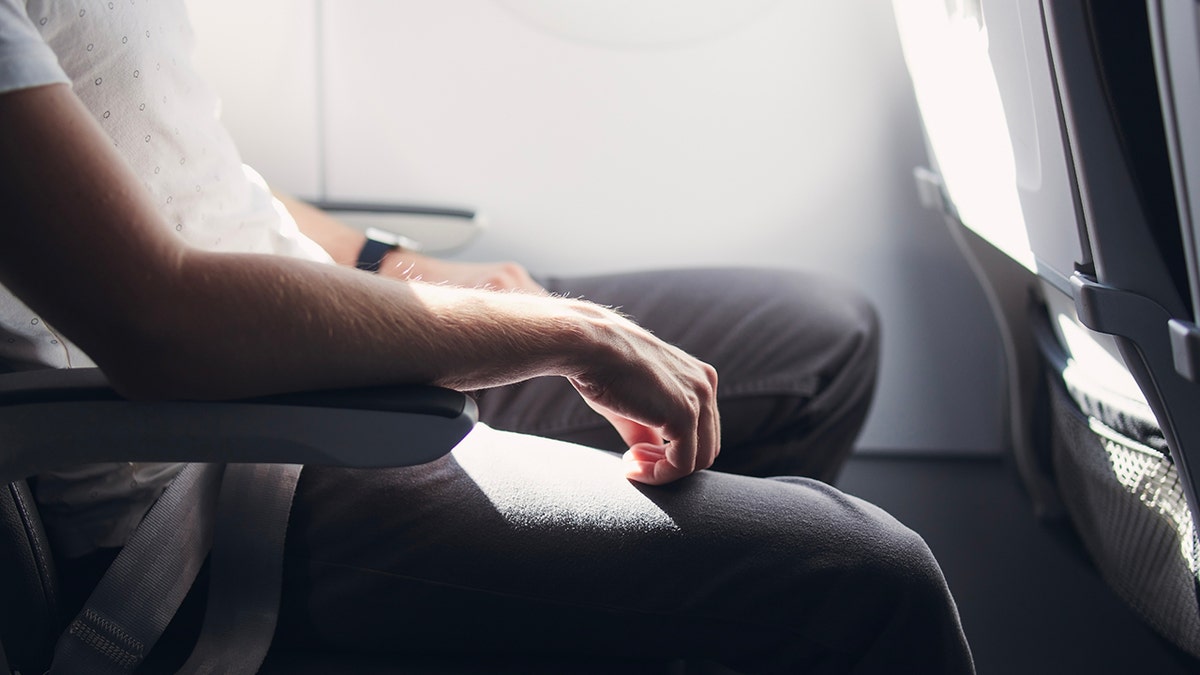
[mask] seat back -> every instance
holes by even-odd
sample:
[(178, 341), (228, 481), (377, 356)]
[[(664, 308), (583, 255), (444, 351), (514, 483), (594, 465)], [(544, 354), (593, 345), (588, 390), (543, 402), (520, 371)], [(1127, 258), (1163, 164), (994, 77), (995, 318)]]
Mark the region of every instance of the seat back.
[(16, 481), (0, 489), (0, 580), (0, 638), (11, 668), (24, 672), (44, 672), (50, 661), (54, 643), (61, 629), (60, 604), (60, 590), (56, 568), (46, 535), (29, 487), (25, 481)]
[[(1192, 0), (1151, 0), (1147, 3), (1038, 0), (895, 0), (894, 6), (950, 222), (961, 229), (993, 298), (1032, 294), (1034, 312), (996, 311), (1013, 344), (1008, 353), (1028, 359), (1032, 350), (1037, 366), (1010, 367), (1010, 385), (1021, 397), (1037, 391), (1037, 370), (1048, 371), (1047, 424), (1039, 436), (1032, 413), (1015, 424), (1014, 440), (1030, 438), (1025, 448), (1014, 442), (1018, 463), (1037, 505), (1049, 513), (1060, 500), (1105, 579), (1155, 628), (1194, 655), (1200, 656), (1195, 527), (1200, 477), (1200, 391), (1174, 356), (1200, 343), (1200, 332), (1189, 337), (1196, 278), (1181, 215), (1200, 193), (1191, 193), (1173, 145), (1172, 95), (1179, 94), (1178, 83), (1164, 81), (1162, 6), (1190, 7), (1194, 47), (1196, 6)], [(997, 263), (996, 249), (1011, 260)]]

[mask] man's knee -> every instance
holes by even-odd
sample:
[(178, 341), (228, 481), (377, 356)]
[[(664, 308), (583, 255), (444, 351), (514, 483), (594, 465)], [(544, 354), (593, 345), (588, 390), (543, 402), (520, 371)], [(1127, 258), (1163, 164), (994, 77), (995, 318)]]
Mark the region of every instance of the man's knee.
[(877, 311), (866, 297), (851, 289), (841, 289), (839, 294), (830, 298), (838, 303), (839, 308), (831, 327), (831, 347), (838, 374), (830, 380), (831, 384), (840, 378), (845, 389), (857, 396), (869, 396), (874, 390), (880, 359), (880, 321)]
[[(838, 611), (851, 622), (841, 634), (827, 636), (831, 643), (842, 640), (841, 647), (859, 656), (860, 666), (875, 662), (878, 672), (891, 672), (892, 668), (903, 666), (917, 669), (910, 672), (967, 672), (956, 666), (941, 667), (934, 664), (962, 664), (967, 653), (956, 608), (940, 567), (927, 543), (917, 534), (881, 511), (870, 507), (873, 512), (860, 532), (862, 543), (870, 546), (868, 554), (849, 558), (839, 585), (845, 593)], [(869, 667), (863, 672), (877, 672)]]
[(880, 362), (881, 332), (879, 315), (870, 300), (857, 290), (837, 282), (800, 273), (791, 273), (784, 277), (774, 301), (779, 329), (789, 335), (790, 367), (806, 378), (810, 388), (803, 414), (805, 422), (817, 435), (816, 441), (838, 447), (851, 444), (870, 407), (874, 395)]
[(809, 319), (801, 324), (800, 329), (818, 331), (824, 341), (828, 371), (848, 373), (848, 377), (873, 385), (878, 366), (880, 349), (880, 319), (875, 307), (865, 295), (853, 288), (824, 279), (813, 282), (819, 285), (817, 291), (820, 304), (814, 307), (811, 298), (795, 299), (800, 305), (794, 309), (794, 315)]
[[(947, 599), (946, 583), (932, 551), (922, 537), (879, 507), (815, 480), (791, 476), (774, 478), (752, 484), (743, 492), (763, 509), (752, 522), (739, 523), (739, 536), (760, 536), (774, 543), (763, 547), (779, 554), (780, 569), (775, 572), (800, 583), (831, 590), (833, 595), (845, 594), (844, 598), (834, 601), (858, 613), (875, 598), (882, 600), (879, 609), (886, 615), (892, 611), (891, 606), (908, 598)], [(756, 480), (726, 476), (711, 476), (711, 482)], [(793, 589), (806, 595), (815, 587), (798, 587)]]
[(879, 360), (880, 340), (880, 322), (878, 313), (869, 299), (855, 288), (824, 277), (796, 271), (775, 270), (759, 272), (769, 277), (769, 281), (761, 285), (773, 289), (763, 295), (762, 302), (770, 311), (760, 312), (763, 331), (786, 336), (796, 362), (818, 373), (827, 380), (836, 378), (839, 373), (847, 372), (855, 379), (873, 383)]
[(760, 483), (753, 494), (772, 507), (755, 526), (744, 522), (741, 537), (753, 537), (757, 532), (771, 541), (756, 546), (755, 562), (748, 564), (762, 584), (755, 602), (765, 614), (758, 619), (777, 626), (779, 635), (793, 636), (790, 640), (780, 639), (773, 663), (822, 664), (831, 671), (847, 672), (870, 662), (875, 665), (860, 672), (966, 672), (958, 668), (941, 668), (940, 663), (962, 664), (966, 649), (955, 607), (938, 564), (924, 539), (879, 508), (817, 482), (801, 478), (782, 478)]
[(865, 574), (870, 581), (868, 585), (891, 590), (888, 595), (901, 605), (926, 605), (932, 602), (939, 603), (948, 597), (944, 577), (931, 549), (920, 535), (890, 518), (891, 523), (880, 526), (877, 536), (876, 553), (866, 567)]

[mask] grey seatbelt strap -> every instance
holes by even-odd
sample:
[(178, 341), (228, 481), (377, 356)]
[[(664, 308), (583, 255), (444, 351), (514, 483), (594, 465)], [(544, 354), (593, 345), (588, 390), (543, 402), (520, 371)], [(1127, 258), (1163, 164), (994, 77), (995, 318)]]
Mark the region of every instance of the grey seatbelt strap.
[(141, 663), (168, 624), (186, 595), (206, 557), (212, 541), (212, 529), (223, 464), (189, 464), (177, 475), (142, 521), (93, 592), (84, 607), (57, 642), (49, 674), (54, 675), (75, 675), (81, 673), (101, 675), (130, 673)]
[(270, 645), (277, 623), (281, 589), (285, 538), (292, 500), (301, 469), (300, 465), (268, 464), (230, 464), (226, 469), (218, 504), (217, 525), (210, 566), (209, 597), (201, 635), (190, 657), (179, 673), (190, 675), (250, 675), (259, 669)]

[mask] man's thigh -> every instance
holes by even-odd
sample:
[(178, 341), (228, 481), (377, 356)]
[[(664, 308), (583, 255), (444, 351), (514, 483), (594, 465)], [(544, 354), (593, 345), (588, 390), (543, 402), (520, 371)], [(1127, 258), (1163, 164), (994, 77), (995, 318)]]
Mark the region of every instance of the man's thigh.
[[(620, 309), (662, 339), (717, 367), (719, 375), (718, 399), (722, 416), (723, 450), (716, 469), (752, 475), (807, 475), (831, 481), (852, 447), (870, 405), (878, 362), (878, 323), (871, 305), (857, 293), (824, 277), (792, 271), (755, 269), (701, 269), (641, 272), (583, 277), (550, 277), (539, 280), (553, 293), (583, 298)], [(602, 418), (587, 407), (565, 379), (543, 378), (480, 393), (481, 419), (497, 428), (539, 435), (617, 451), (623, 449), (620, 438)]]
[(552, 440), (495, 431), (481, 425), (449, 456), (424, 466), (382, 472), (305, 468), (289, 528), (282, 638), (348, 649), (392, 650), (412, 654), (466, 653), (630, 657), (703, 656), (755, 671), (801, 672), (801, 667), (822, 665), (840, 673), (873, 654), (923, 660), (916, 672), (939, 672), (929, 664), (962, 661), (966, 646), (939, 569), (921, 540), (876, 508), (810, 479), (769, 480), (705, 472), (664, 487), (643, 487), (625, 479), (617, 456)]

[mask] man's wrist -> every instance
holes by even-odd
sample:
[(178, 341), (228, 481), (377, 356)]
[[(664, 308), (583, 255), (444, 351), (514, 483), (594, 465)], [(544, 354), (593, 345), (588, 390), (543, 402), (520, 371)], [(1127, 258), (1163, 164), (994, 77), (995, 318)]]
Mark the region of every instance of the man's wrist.
[(402, 249), (406, 249), (410, 251), (418, 251), (422, 248), (419, 243), (396, 233), (375, 228), (367, 228), (364, 234), (364, 240), (357, 257), (356, 268), (374, 273), (379, 273), (389, 255)]
[(355, 265), (357, 269), (374, 273), (378, 273), (386, 255), (398, 247), (397, 243), (385, 241), (372, 235), (372, 233), (367, 233), (358, 254)]
[(574, 378), (587, 369), (584, 365), (607, 361), (615, 358), (613, 336), (615, 327), (622, 319), (608, 308), (585, 300), (571, 299), (554, 299), (568, 304), (568, 311), (564, 317), (562, 338), (559, 343), (563, 349), (560, 355), (563, 370), (560, 374)]

